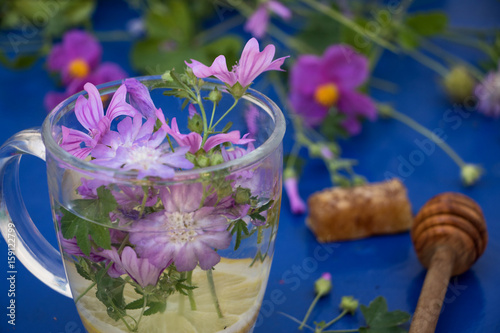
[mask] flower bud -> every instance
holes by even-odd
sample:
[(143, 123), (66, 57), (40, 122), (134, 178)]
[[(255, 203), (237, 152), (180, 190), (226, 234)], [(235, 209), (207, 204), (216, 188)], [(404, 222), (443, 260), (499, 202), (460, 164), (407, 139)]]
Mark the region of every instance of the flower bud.
[(391, 117), (394, 111), (393, 107), (387, 104), (381, 104), (376, 108), (378, 108), (378, 112), (381, 117), (387, 118)]
[(201, 116), (198, 114), (194, 114), (193, 117), (189, 118), (188, 121), (188, 129), (193, 132), (200, 134), (203, 132), (203, 122)]
[(326, 295), (331, 291), (332, 287), (331, 278), (331, 274), (329, 273), (323, 273), (321, 277), (317, 280), (315, 282), (315, 291), (318, 295), (322, 296)]
[(239, 82), (236, 82), (233, 86), (228, 89), (235, 99), (238, 99), (242, 97), (246, 91), (246, 88), (242, 86)]
[(222, 93), (216, 88), (210, 92), (208, 98), (208, 100), (212, 101), (213, 103), (218, 104), (222, 98)]
[(213, 153), (210, 157), (211, 166), (212, 165), (216, 165), (220, 164), (224, 162), (224, 158), (223, 158), (221, 153)]
[(230, 184), (225, 184), (217, 189), (217, 193), (219, 198), (224, 198), (228, 196), (232, 193), (233, 190)]
[(313, 158), (316, 157), (320, 157), (322, 153), (322, 146), (318, 144), (310, 144), (308, 147), (309, 156)]
[(479, 166), (471, 164), (467, 164), (461, 168), (461, 177), (462, 181), (465, 186), (471, 186), (475, 184), (480, 178), (481, 177), (483, 172), (481, 168)]
[(357, 309), (359, 305), (359, 301), (355, 299), (351, 296), (343, 296), (341, 300), (340, 307), (340, 309), (345, 310), (351, 314), (351, 315), (354, 314)]
[(162, 78), (164, 81), (171, 82), (173, 81), (173, 79), (171, 75), (171, 71), (169, 70), (165, 72), (162, 76)]
[(208, 157), (204, 155), (199, 155), (196, 160), (198, 165), (203, 168), (206, 167), (210, 166), (210, 161)]
[(473, 94), (473, 90), (475, 85), (475, 81), (465, 66), (456, 66), (448, 73), (444, 79), (443, 83), (446, 91), (450, 98), (455, 102), (463, 102)]
[(251, 193), (249, 189), (247, 188), (243, 188), (239, 186), (236, 190), (234, 197), (237, 204), (248, 204), (250, 200)]

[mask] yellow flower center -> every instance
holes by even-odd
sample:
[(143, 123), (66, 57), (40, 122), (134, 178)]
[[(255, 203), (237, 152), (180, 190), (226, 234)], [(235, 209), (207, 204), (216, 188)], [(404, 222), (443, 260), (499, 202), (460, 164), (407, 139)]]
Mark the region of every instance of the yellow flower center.
[(86, 77), (89, 73), (90, 69), (89, 66), (84, 60), (80, 59), (76, 59), (72, 61), (71, 61), (69, 65), (69, 73), (72, 77), (77, 78), (82, 78)]
[(316, 102), (323, 106), (328, 107), (335, 105), (339, 98), (339, 91), (336, 85), (332, 83), (329, 83), (321, 85), (316, 89), (314, 96)]

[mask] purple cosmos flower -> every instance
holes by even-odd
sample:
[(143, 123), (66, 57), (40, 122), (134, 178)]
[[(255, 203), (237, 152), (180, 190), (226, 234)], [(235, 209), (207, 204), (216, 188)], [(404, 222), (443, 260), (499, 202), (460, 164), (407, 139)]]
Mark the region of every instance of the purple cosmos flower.
[(287, 7), (278, 1), (270, 0), (264, 2), (259, 5), (257, 9), (249, 18), (244, 26), (244, 30), (251, 33), (255, 37), (260, 39), (265, 35), (269, 23), (270, 15), (271, 11), (285, 20), (289, 20), (291, 18), (292, 14), (291, 10)]
[(275, 53), (275, 45), (269, 45), (260, 53), (258, 40), (253, 38), (249, 40), (245, 46), (238, 64), (234, 66), (231, 71), (228, 70), (225, 57), (221, 55), (216, 58), (211, 66), (209, 67), (195, 60), (191, 59), (191, 63), (186, 62), (186, 65), (192, 69), (195, 76), (199, 78), (205, 78), (214, 76), (230, 86), (234, 86), (238, 81), (243, 88), (249, 86), (254, 80), (258, 76), (265, 71), (274, 70), (282, 71), (281, 66), (288, 56), (273, 60)]
[(88, 94), (88, 100), (82, 95), (78, 97), (75, 106), (75, 114), (79, 122), (88, 132), (86, 133), (62, 126), (62, 141), (60, 146), (71, 154), (79, 158), (84, 159), (89, 155), (92, 150), (100, 141), (104, 134), (108, 132), (112, 120), (121, 115), (133, 115), (138, 112), (131, 106), (125, 102), (126, 94), (126, 89), (124, 85), (120, 86), (114, 94), (105, 116), (104, 113), (103, 104), (98, 90), (93, 84), (87, 83), (84, 87)]
[(311, 55), (301, 55), (292, 69), (290, 79), (291, 92), (290, 99), (296, 113), (300, 115), (308, 125), (314, 126), (321, 123), (332, 107), (336, 107), (346, 118), (342, 125), (351, 134), (357, 134), (362, 129), (358, 118), (367, 118), (373, 121), (376, 117), (376, 107), (372, 100), (364, 94), (359, 93), (356, 89), (365, 82), (368, 76), (368, 60), (365, 56), (358, 54), (349, 46), (341, 45), (335, 45), (328, 48), (322, 57)]
[(101, 64), (97, 69), (84, 78), (76, 78), (71, 81), (64, 92), (51, 92), (47, 93), (44, 99), (44, 105), (47, 111), (51, 111), (53, 109), (60, 103), (69, 97), (83, 90), (85, 83), (89, 82), (95, 85), (97, 85), (122, 79), (128, 76), (126, 72), (118, 65), (114, 63), (107, 62)]
[(191, 271), (198, 265), (204, 270), (210, 269), (220, 261), (220, 255), (213, 249), (225, 249), (231, 244), (231, 235), (227, 230), (228, 220), (222, 213), (228, 210), (226, 206), (221, 210), (214, 206), (215, 200), (205, 200), (201, 206), (203, 194), (202, 183), (177, 185), (161, 190), (160, 196), (164, 206), (164, 211), (150, 214), (133, 224), (130, 234), (130, 242), (135, 245), (136, 251), (142, 258), (146, 258), (158, 268), (165, 267), (172, 259), (178, 271)]
[(300, 196), (298, 189), (297, 177), (290, 177), (285, 179), (284, 184), (285, 190), (289, 199), (292, 213), (297, 214), (303, 214), (306, 210), (306, 204)]
[(112, 168), (120, 168), (124, 170), (138, 170), (138, 178), (143, 178), (147, 176), (156, 176), (165, 179), (172, 178), (175, 172), (174, 168), (191, 169), (194, 165), (184, 157), (190, 147), (183, 147), (177, 148), (175, 152), (171, 152), (168, 144), (162, 144), (167, 134), (162, 128), (153, 134), (155, 119), (151, 118), (142, 125), (142, 115), (137, 115), (132, 119), (127, 117), (117, 125), (118, 132), (108, 132), (102, 139), (102, 143), (93, 148), (92, 155), (95, 159), (91, 161), (96, 164), (106, 166)]
[(84, 78), (97, 67), (101, 58), (102, 50), (98, 41), (91, 35), (84, 31), (72, 30), (63, 35), (62, 43), (54, 46), (48, 57), (47, 64), (49, 70), (61, 73), (62, 80), (64, 84), (69, 84), (74, 78)]
[[(176, 117), (172, 118), (171, 127), (166, 123), (162, 110), (160, 109), (155, 113), (162, 124), (162, 129), (166, 131), (169, 135), (173, 137), (180, 146), (189, 146), (189, 152), (194, 153), (201, 149), (202, 137), (199, 133), (191, 132), (188, 134), (182, 134), (178, 127)], [(253, 139), (248, 139), (246, 133), (242, 138), (239, 131), (232, 131), (230, 132), (210, 136), (206, 141), (203, 147), (204, 150), (208, 152), (213, 148), (223, 143), (228, 142), (235, 144), (246, 144), (255, 140)]]
[(478, 111), (482, 113), (487, 116), (495, 118), (500, 118), (500, 69), (496, 72), (490, 72), (482, 82), (476, 86), (475, 90), (475, 94), (478, 99), (477, 107)]
[(129, 96), (129, 100), (130, 104), (140, 112), (144, 117), (148, 118), (156, 118), (156, 108), (151, 98), (148, 88), (142, 83), (135, 79), (127, 79), (123, 82), (126, 85)]

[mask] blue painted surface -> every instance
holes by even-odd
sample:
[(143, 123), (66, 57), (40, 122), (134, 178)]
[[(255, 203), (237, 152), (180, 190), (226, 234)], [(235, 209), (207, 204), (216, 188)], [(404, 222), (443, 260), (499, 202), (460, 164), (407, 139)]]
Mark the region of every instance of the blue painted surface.
[[(452, 280), (436, 332), (500, 332), (500, 288), (498, 284), (500, 273), (500, 213), (498, 208), (500, 197), (500, 123), (476, 114), (452, 122), (443, 116), (446, 111), (453, 108), (444, 96), (435, 74), (407, 57), (385, 54), (374, 75), (398, 83), (400, 91), (395, 95), (374, 91), (372, 95), (382, 101), (394, 101), (394, 106), (431, 129), (441, 128), (447, 137), (446, 141), (467, 161), (481, 164), (486, 172), (480, 183), (468, 190), (461, 187), (458, 176), (459, 170), (447, 156), (437, 149), (428, 156), (409, 174), (402, 174), (415, 212), (432, 196), (442, 191), (457, 191), (465, 193), (479, 202), (483, 209), (488, 225), (490, 241), (484, 254), (470, 271)], [(313, 296), (313, 283), (324, 271), (332, 272), (334, 289), (331, 295), (322, 299), (311, 317), (311, 321), (329, 320), (338, 314), (338, 305), (343, 295), (352, 295), (365, 304), (379, 295), (386, 296), (390, 308), (414, 312), (425, 274), (414, 253), (408, 234), (378, 237), (363, 240), (320, 245), (304, 225), (304, 216), (292, 216), (288, 210), (288, 200), (284, 198), (275, 256), (267, 291), (256, 332), (296, 332), (296, 325), (277, 313), (281, 311), (297, 317), (303, 316)], [(68, 333), (85, 332), (71, 300), (59, 295), (40, 282), (18, 263), (16, 278), (16, 328), (7, 324), (7, 246), (2, 238), (0, 247), (0, 302), (0, 332), (33, 332)], [(401, 158), (407, 159), (418, 147), (414, 140), (422, 140), (420, 136), (403, 125), (394, 121), (381, 120), (374, 123), (366, 123), (362, 135), (342, 143), (345, 156), (358, 159), (360, 163), (356, 170), (372, 181), (384, 180), (386, 172), (398, 173)], [(42, 105), (43, 96), (55, 87), (40, 62), (29, 70), (13, 73), (0, 67), (0, 142), (4, 141), (17, 131), (42, 124), (45, 115)], [(34, 158), (24, 156), (21, 168), (21, 184), (27, 207), (41, 232), (55, 245), (55, 238), (50, 213), (44, 163)], [(425, 2), (419, 9), (441, 6), (449, 13), (452, 24), (467, 26), (499, 26), (500, 2), (491, 0), (465, 1), (453, 1)], [(320, 162), (308, 162), (300, 189), (304, 197), (324, 188), (329, 176)], [(125, 26), (125, 19), (134, 16), (127, 8), (121, 8), (110, 17), (107, 12), (112, 4), (106, 3), (95, 16), (96, 27), (102, 29)], [(127, 57), (130, 44), (123, 42), (104, 44), (104, 59), (118, 62), (132, 74)], [(357, 315), (345, 318), (333, 327), (339, 329), (356, 328), (363, 318)], [(474, 61), (479, 55), (457, 48), (452, 50)], [(290, 135), (286, 136), (285, 146), (290, 148)]]

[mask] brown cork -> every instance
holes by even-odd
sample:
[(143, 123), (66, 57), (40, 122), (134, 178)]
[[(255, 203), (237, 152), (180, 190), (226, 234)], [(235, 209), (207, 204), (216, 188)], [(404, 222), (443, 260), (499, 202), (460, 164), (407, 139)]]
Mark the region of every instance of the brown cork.
[(308, 199), (309, 214), (305, 222), (320, 242), (326, 242), (358, 239), (375, 235), (399, 233), (409, 230), (413, 221), (410, 204), (405, 186), (398, 180), (394, 179), (386, 182), (376, 183), (350, 188), (334, 188), (315, 193)]

